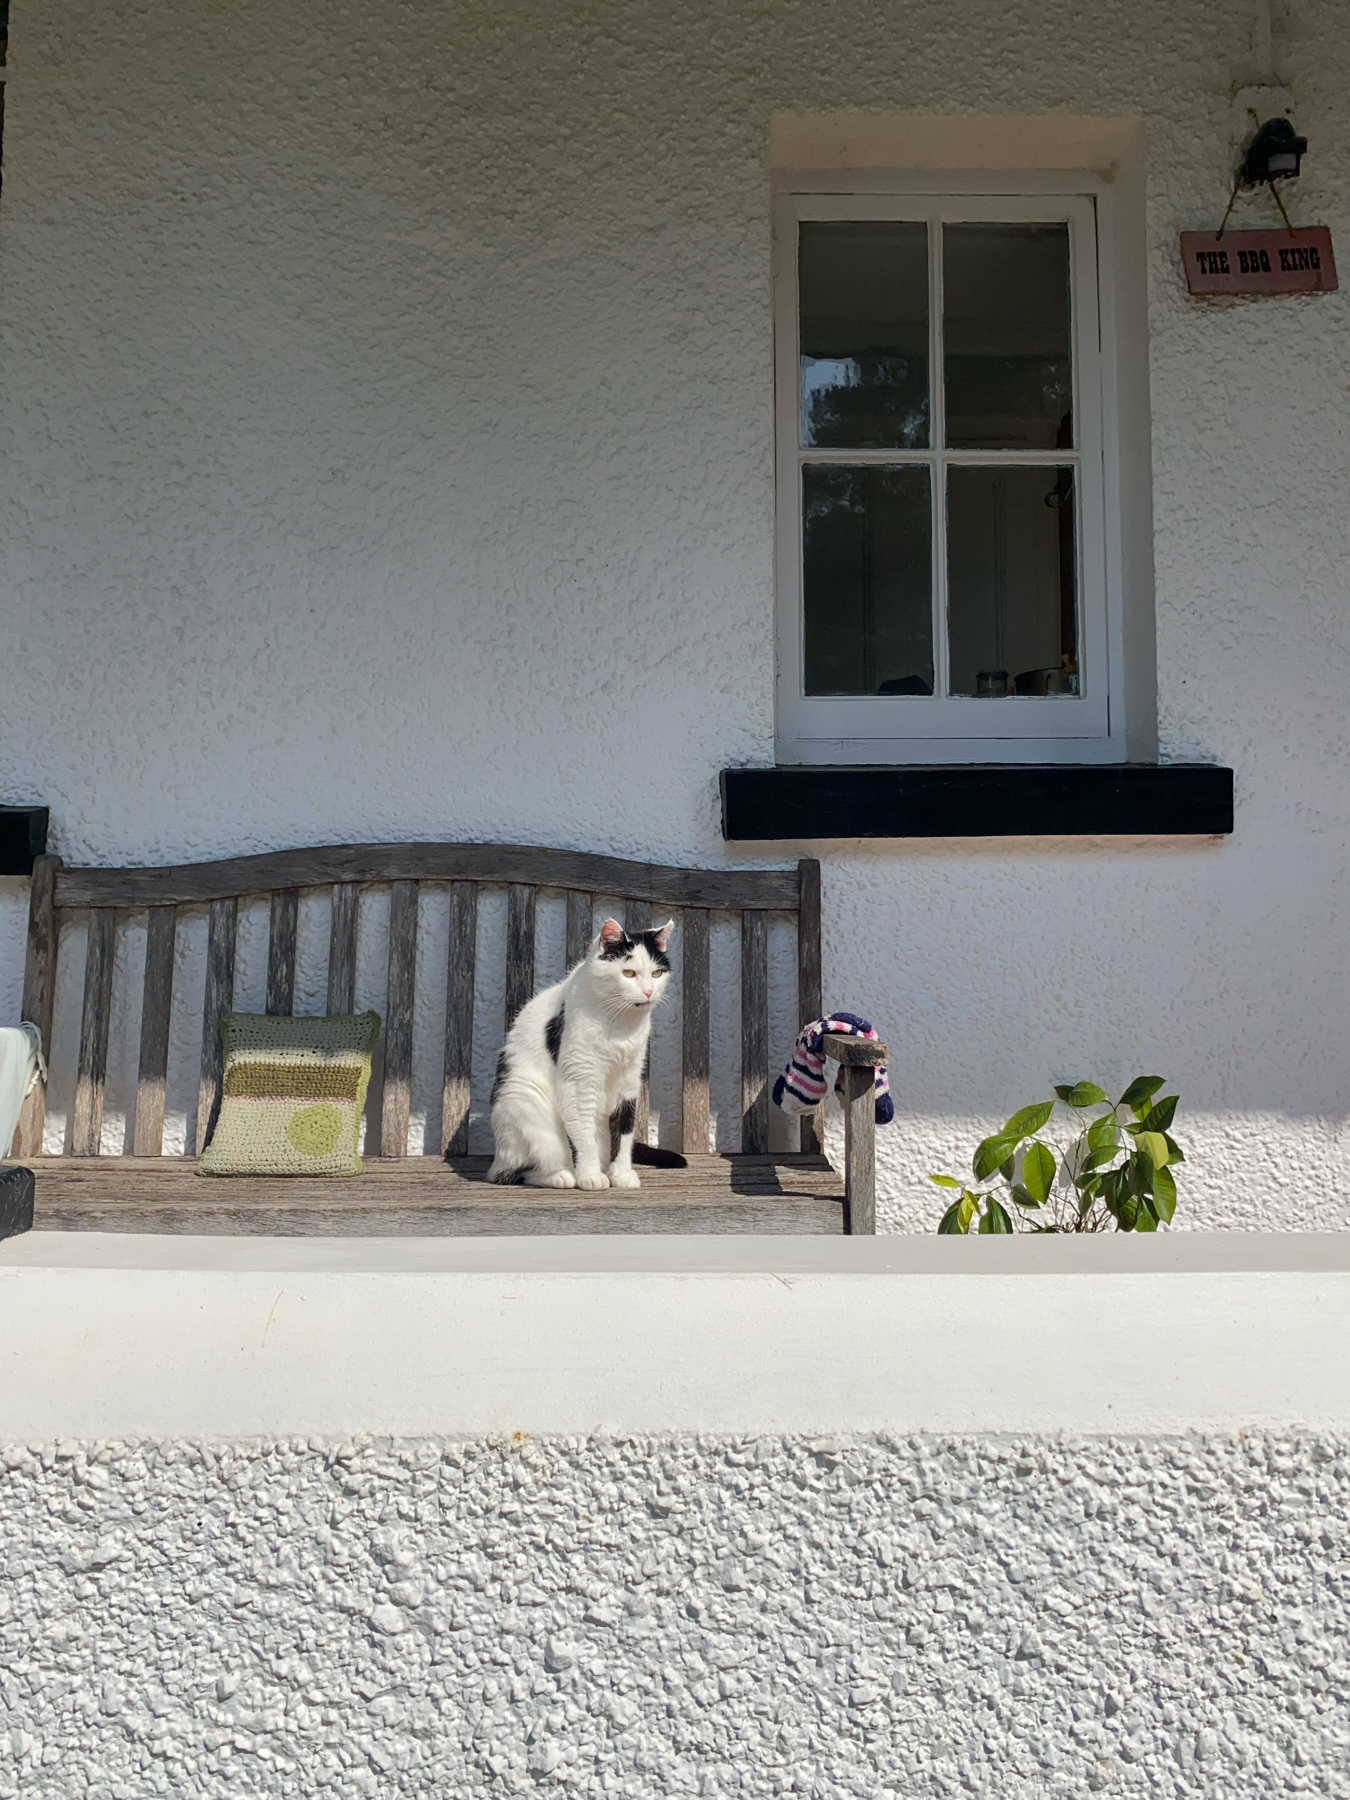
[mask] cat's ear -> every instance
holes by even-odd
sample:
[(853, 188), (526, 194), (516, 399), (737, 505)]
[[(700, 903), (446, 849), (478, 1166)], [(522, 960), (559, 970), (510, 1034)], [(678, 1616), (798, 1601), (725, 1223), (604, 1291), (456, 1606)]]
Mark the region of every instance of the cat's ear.
[(662, 954), (666, 952), (670, 936), (675, 926), (675, 922), (672, 917), (663, 925), (655, 930), (653, 934), (658, 951)]
[(601, 925), (599, 933), (599, 945), (602, 953), (613, 951), (619, 944), (626, 942), (626, 934), (623, 926), (613, 918), (606, 918)]

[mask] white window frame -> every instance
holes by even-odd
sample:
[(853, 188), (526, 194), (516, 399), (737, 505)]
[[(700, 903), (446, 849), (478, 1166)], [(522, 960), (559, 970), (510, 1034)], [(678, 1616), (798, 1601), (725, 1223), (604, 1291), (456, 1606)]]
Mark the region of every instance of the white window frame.
[[(822, 177), (789, 179), (774, 199), (774, 291), (777, 487), (777, 759), (780, 763), (1109, 762), (1126, 758), (1121, 681), (1122, 650), (1120, 520), (1116, 497), (1115, 320), (1107, 183), (1092, 176), (937, 176), (835, 171)], [(937, 670), (945, 670), (945, 560), (939, 553), (944, 466), (966, 463), (1074, 467), (1078, 497), (1077, 546), (1082, 692), (1077, 696), (982, 698), (944, 696), (912, 696), (806, 697), (803, 691), (801, 465), (827, 463), (928, 466), (933, 496), (934, 651)], [(1075, 445), (1070, 451), (951, 451), (942, 449), (944, 399), (936, 356), (941, 308), (941, 225), (978, 220), (1066, 223), (1069, 227), (1073, 338)], [(930, 449), (918, 450), (805, 449), (801, 444), (798, 306), (798, 227), (801, 220), (920, 220), (929, 223), (929, 366), (938, 373), (930, 397)]]

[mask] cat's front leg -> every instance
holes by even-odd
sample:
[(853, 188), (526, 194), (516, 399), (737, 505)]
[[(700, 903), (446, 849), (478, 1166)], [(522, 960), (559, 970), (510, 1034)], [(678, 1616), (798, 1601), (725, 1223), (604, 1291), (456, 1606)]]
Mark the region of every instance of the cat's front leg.
[(640, 1187), (640, 1181), (632, 1166), (632, 1160), (636, 1119), (636, 1097), (623, 1099), (609, 1117), (608, 1126), (611, 1143), (614, 1147), (609, 1174), (609, 1185), (614, 1188), (631, 1189)]
[(597, 1109), (594, 1096), (583, 1084), (563, 1083), (559, 1097), (559, 1110), (573, 1148), (576, 1186), (582, 1190), (597, 1190), (610, 1187), (611, 1181), (603, 1166), (609, 1143), (603, 1143), (597, 1125)]

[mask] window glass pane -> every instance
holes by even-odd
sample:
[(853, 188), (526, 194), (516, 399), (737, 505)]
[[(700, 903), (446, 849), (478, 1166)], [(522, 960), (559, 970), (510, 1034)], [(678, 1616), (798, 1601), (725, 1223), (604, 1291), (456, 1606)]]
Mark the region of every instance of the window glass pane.
[(803, 445), (856, 448), (928, 447), (929, 427), (927, 226), (923, 223), (803, 221), (800, 226), (799, 259), (801, 426)]
[(951, 467), (948, 472), (948, 608), (951, 693), (960, 695), (1071, 694), (1079, 692), (1074, 473), (1073, 468), (1006, 466), (998, 467)]
[(1067, 224), (951, 224), (943, 228), (943, 251), (946, 444), (954, 448), (1033, 449), (1073, 447), (1069, 245)]
[(808, 465), (803, 470), (805, 637), (805, 694), (810, 695), (929, 695), (933, 689), (930, 478), (927, 468), (860, 467)]

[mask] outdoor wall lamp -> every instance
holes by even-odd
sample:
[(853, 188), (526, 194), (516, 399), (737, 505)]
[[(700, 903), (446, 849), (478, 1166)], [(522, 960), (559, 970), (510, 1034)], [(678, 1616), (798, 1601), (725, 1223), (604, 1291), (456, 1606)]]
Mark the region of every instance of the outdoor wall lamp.
[(1294, 127), (1286, 117), (1275, 117), (1261, 125), (1246, 151), (1241, 173), (1243, 184), (1250, 186), (1272, 183), (1278, 179), (1298, 176), (1302, 157), (1308, 150), (1307, 139), (1296, 134)]

